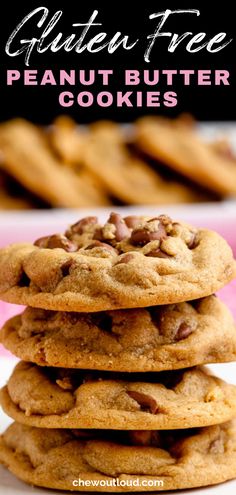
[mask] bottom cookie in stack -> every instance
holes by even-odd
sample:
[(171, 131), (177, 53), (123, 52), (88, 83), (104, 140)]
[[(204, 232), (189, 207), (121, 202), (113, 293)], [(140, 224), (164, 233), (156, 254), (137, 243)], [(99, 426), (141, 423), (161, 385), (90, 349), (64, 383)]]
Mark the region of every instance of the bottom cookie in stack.
[(211, 485), (231, 479), (236, 476), (236, 422), (229, 422), (221, 425), (195, 429), (164, 431), (130, 431), (122, 432), (102, 430), (91, 431), (81, 430), (44, 429), (26, 426), (16, 423), (10, 426), (0, 439), (0, 459), (12, 473), (26, 482), (34, 485), (62, 490), (115, 492), (120, 491), (148, 491), (181, 489)]
[(58, 368), (40, 367), (32, 363), (20, 362), (16, 367), (6, 386), (1, 390), (1, 403), (7, 414), (17, 421), (0, 438), (0, 461), (19, 478), (33, 485), (64, 490), (85, 491), (151, 491), (190, 488), (223, 482), (236, 476), (236, 425), (232, 418), (236, 416), (236, 388), (213, 376), (203, 367), (156, 373), (120, 373), (73, 370)]

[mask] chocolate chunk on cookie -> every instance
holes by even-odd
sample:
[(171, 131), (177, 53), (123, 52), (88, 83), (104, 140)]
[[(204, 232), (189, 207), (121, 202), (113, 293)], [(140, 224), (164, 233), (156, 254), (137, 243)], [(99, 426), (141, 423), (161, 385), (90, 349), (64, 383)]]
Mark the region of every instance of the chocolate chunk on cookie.
[[(38, 239), (33, 244), (16, 244), (0, 250), (0, 297), (5, 301), (59, 311), (93, 311), (150, 306), (181, 302), (207, 296), (222, 287), (236, 275), (236, 265), (230, 248), (224, 240), (214, 232), (189, 226), (183, 223), (174, 221), (166, 215), (159, 215), (152, 217), (133, 217), (122, 218), (118, 213), (112, 213), (102, 226), (96, 217), (87, 217), (75, 223), (62, 234), (57, 233)], [(22, 273), (27, 281), (25, 286)]]
[(236, 388), (213, 376), (204, 368), (193, 368), (180, 371), (148, 374), (100, 372), (91, 372), (58, 368), (40, 367), (30, 363), (20, 362), (16, 367), (6, 386), (1, 391), (1, 403), (6, 413), (20, 423), (32, 426), (50, 428), (74, 428), (131, 430), (136, 429), (145, 430), (186, 428), (212, 425), (222, 423), (231, 419), (236, 416)]

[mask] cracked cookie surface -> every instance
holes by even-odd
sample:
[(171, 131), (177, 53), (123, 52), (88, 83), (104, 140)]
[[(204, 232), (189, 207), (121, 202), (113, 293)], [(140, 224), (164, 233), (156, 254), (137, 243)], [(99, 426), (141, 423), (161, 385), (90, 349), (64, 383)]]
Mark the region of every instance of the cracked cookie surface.
[[(96, 491), (108, 492), (137, 491), (156, 491), (153, 481), (159, 479), (163, 481), (163, 487), (158, 486), (158, 490), (183, 489), (217, 484), (236, 477), (236, 426), (234, 421), (221, 425), (192, 430), (141, 432), (143, 431), (123, 432), (85, 432), (81, 430), (48, 430), (25, 426), (15, 423), (9, 427), (0, 439), (0, 461), (14, 474), (22, 480), (33, 485), (63, 490), (86, 491), (94, 491), (94, 487), (91, 482), (97, 483)], [(90, 487), (82, 486), (73, 486), (73, 480), (90, 480)], [(115, 479), (123, 482), (125, 486), (116, 486), (111, 482)], [(139, 479), (139, 485), (132, 486), (133, 479)], [(142, 486), (143, 481), (150, 481), (149, 485)]]
[(104, 225), (99, 225), (97, 217), (88, 217), (71, 226), (63, 235), (56, 234), (39, 239), (33, 244), (15, 244), (0, 250), (0, 296), (4, 301), (48, 309), (63, 311), (95, 311), (124, 308), (141, 307), (174, 303), (206, 296), (221, 288), (236, 275), (236, 266), (230, 247), (217, 233), (188, 226), (182, 223), (172, 221), (169, 217), (162, 215), (153, 218), (129, 216), (124, 219), (118, 214), (112, 213)]
[(83, 313), (55, 312), (32, 308), (28, 308), (21, 314), (10, 319), (4, 326), (0, 333), (0, 339), (4, 346), (18, 357), (25, 361), (30, 361), (43, 366), (133, 372), (156, 371), (168, 370), (191, 367), (198, 364), (232, 361), (236, 360), (236, 328), (232, 316), (226, 306), (216, 296), (210, 296), (199, 300), (164, 306), (94, 313)]
[(42, 368), (30, 363), (20, 362), (16, 367), (6, 386), (1, 391), (1, 403), (6, 413), (20, 423), (32, 426), (50, 428), (76, 428), (133, 430), (174, 429), (207, 426), (226, 422), (236, 416), (236, 387), (228, 384), (210, 374), (206, 368), (195, 368), (173, 372), (137, 374), (68, 370), (60, 368)]

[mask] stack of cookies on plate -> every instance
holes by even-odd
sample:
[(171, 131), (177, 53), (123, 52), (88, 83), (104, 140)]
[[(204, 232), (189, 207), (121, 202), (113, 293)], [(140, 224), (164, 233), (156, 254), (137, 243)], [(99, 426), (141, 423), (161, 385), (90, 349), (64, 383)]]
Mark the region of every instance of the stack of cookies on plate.
[(211, 375), (203, 364), (236, 360), (236, 330), (231, 314), (213, 293), (236, 276), (236, 268), (230, 247), (218, 234), (173, 221), (164, 215), (153, 218), (131, 216), (124, 218), (113, 212), (103, 226), (96, 217), (87, 217), (74, 224), (62, 235), (56, 234), (39, 239), (33, 244), (17, 244), (0, 250), (0, 295), (3, 300), (29, 306), (23, 312), (6, 323), (1, 333), (2, 343), (22, 360), (16, 367), (6, 386), (1, 390), (1, 403), (6, 413), (16, 421), (0, 438), (0, 461), (19, 478), (33, 485), (64, 490), (101, 491), (152, 491), (188, 488), (215, 484), (236, 477), (236, 426), (233, 419), (236, 415), (236, 388)]

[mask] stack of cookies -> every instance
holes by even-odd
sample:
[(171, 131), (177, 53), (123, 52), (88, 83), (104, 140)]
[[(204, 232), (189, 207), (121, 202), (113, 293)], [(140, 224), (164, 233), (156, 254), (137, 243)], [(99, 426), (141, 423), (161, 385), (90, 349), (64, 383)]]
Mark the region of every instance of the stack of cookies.
[(64, 490), (87, 491), (152, 491), (188, 488), (216, 484), (236, 477), (236, 388), (211, 375), (203, 364), (236, 360), (236, 331), (232, 316), (224, 305), (213, 293), (236, 276), (236, 265), (230, 248), (218, 234), (173, 221), (164, 215), (153, 218), (131, 216), (124, 218), (113, 212), (103, 226), (96, 217), (87, 217), (74, 224), (62, 235), (56, 234), (39, 239), (33, 244), (16, 244), (0, 250), (0, 295), (3, 300), (28, 306), (23, 313), (7, 321), (1, 333), (1, 342), (21, 360), (0, 395), (3, 410), (15, 421), (0, 438), (0, 461), (21, 479), (33, 485)]

